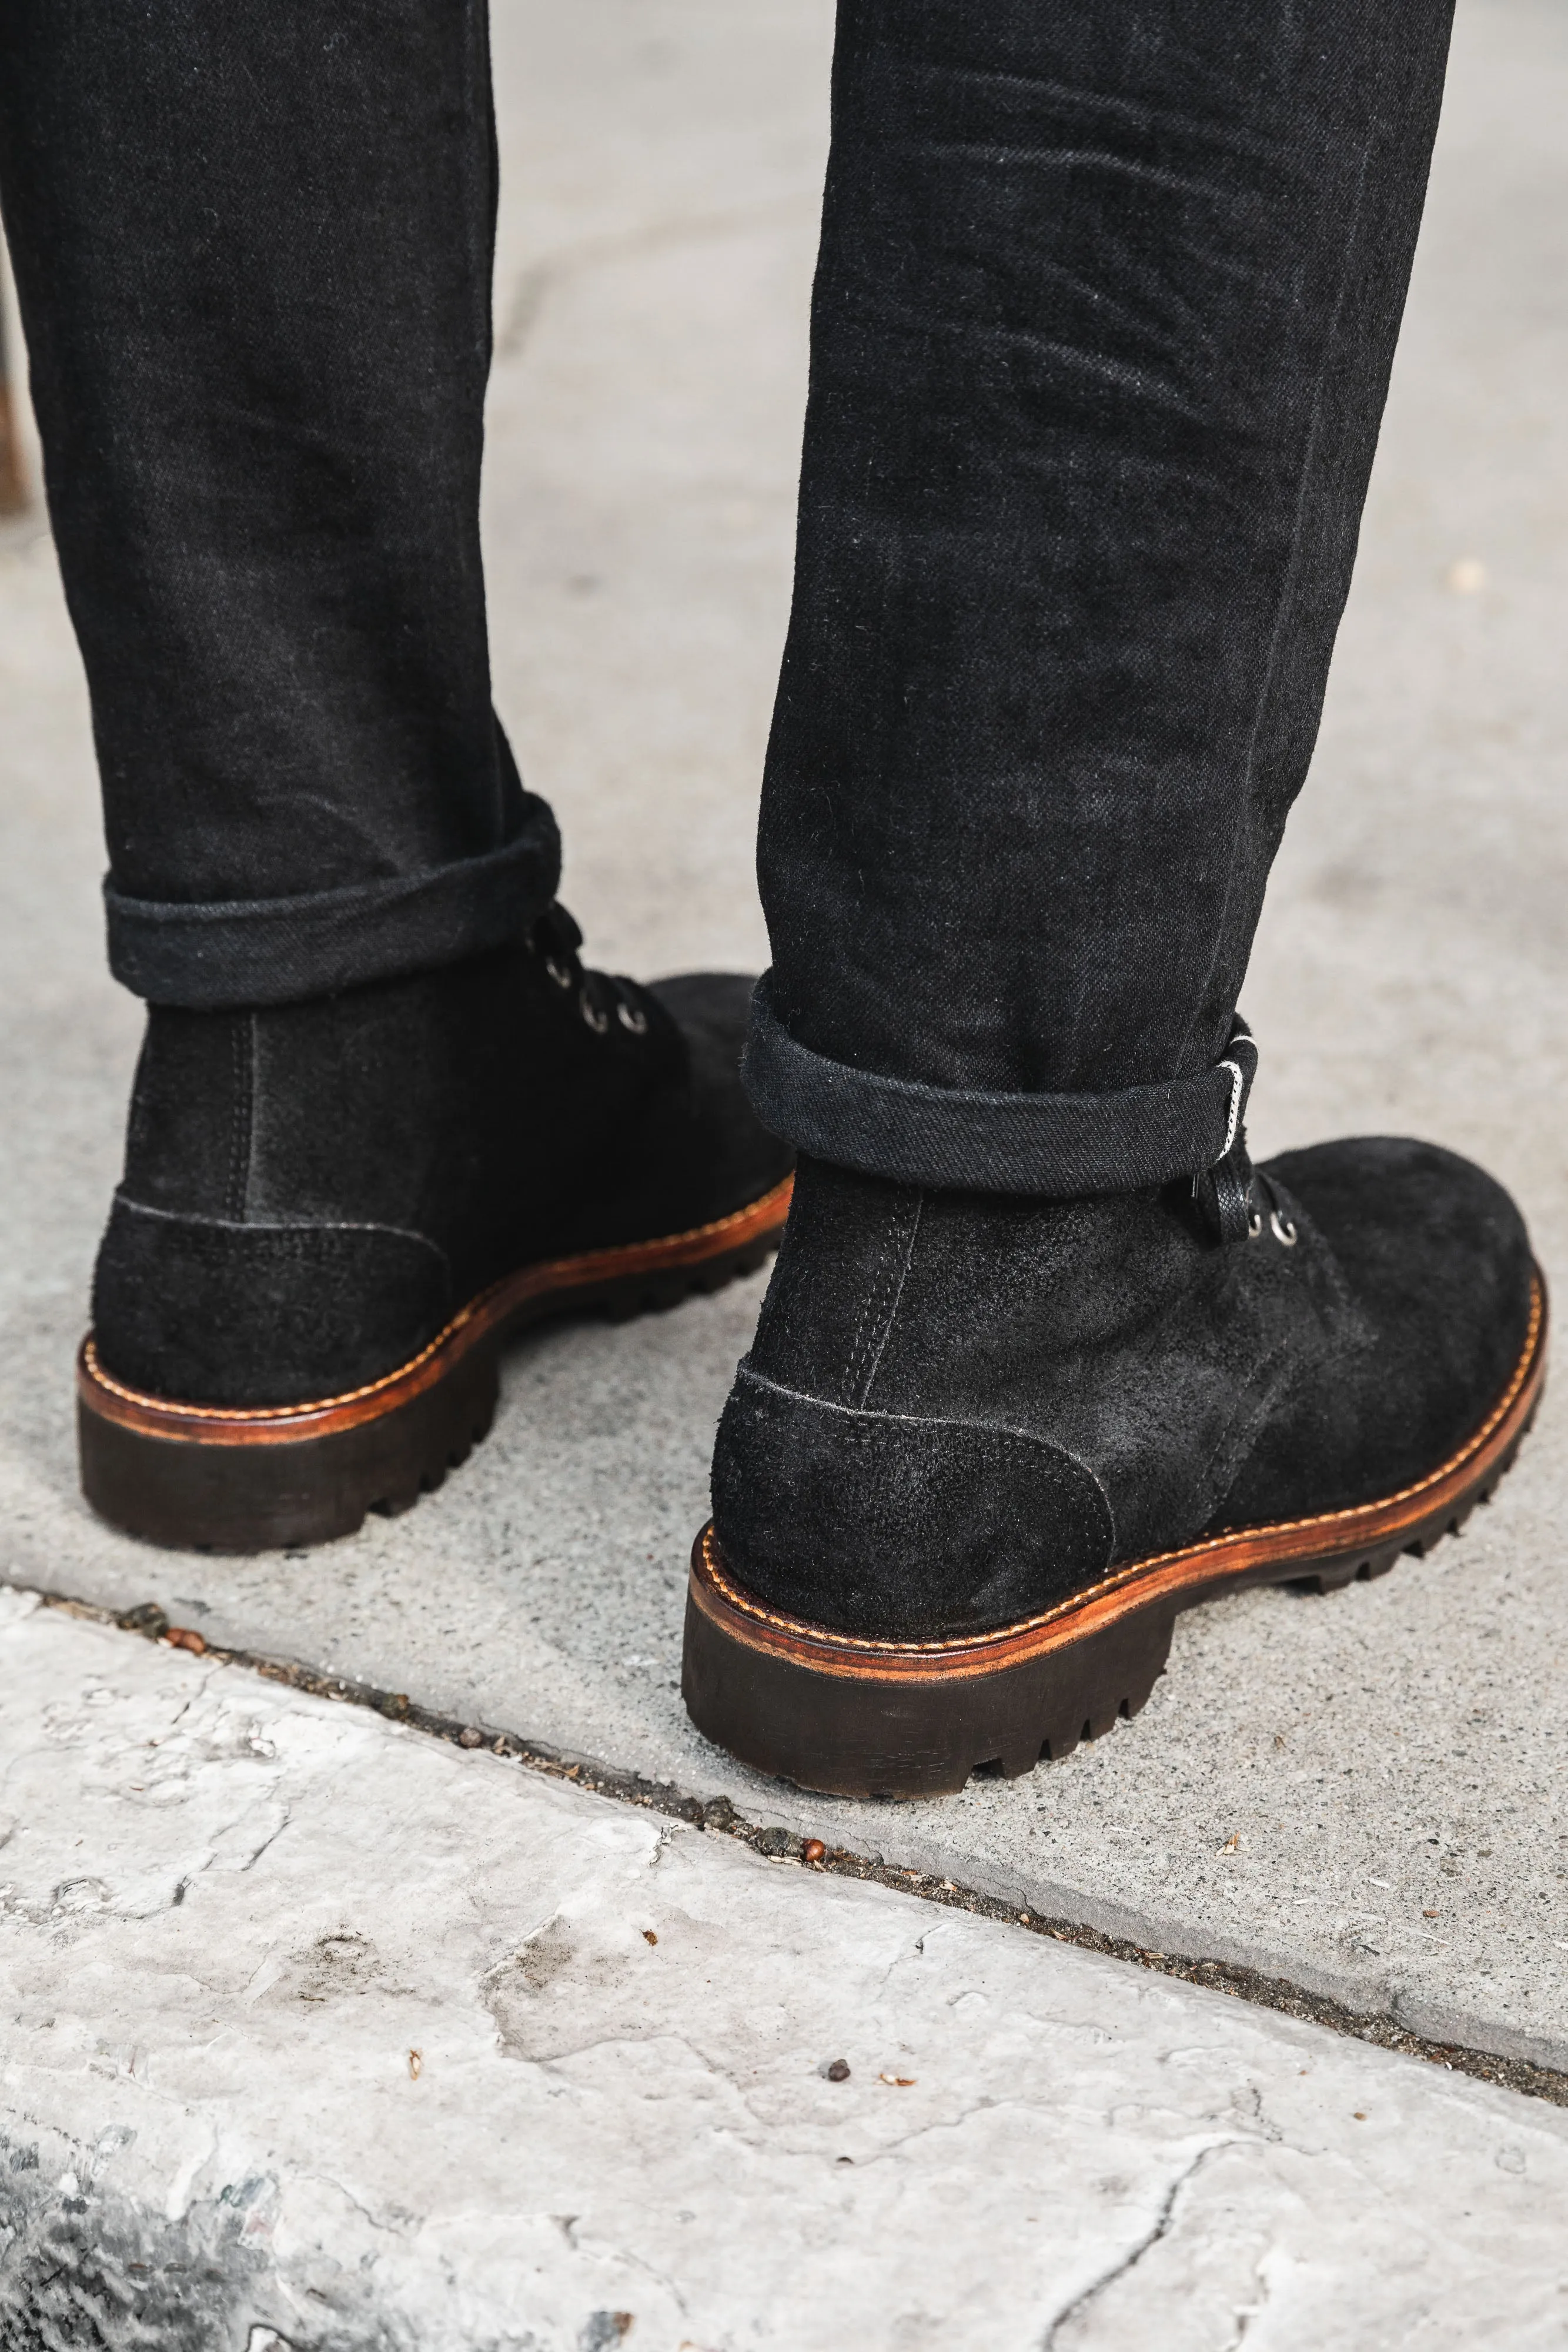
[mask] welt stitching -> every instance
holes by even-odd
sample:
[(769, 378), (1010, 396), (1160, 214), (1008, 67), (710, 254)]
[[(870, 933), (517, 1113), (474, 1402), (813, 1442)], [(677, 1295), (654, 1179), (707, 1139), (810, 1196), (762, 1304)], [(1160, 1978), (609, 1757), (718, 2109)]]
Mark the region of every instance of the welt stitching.
[(1539, 1272), (1532, 1282), (1531, 1310), (1523, 1348), (1508, 1387), (1482, 1426), (1447, 1461), (1414, 1483), (1375, 1501), (1228, 1532), (1107, 1569), (1095, 1587), (1071, 1595), (1049, 1609), (984, 1635), (911, 1643), (835, 1633), (824, 1637), (823, 1630), (766, 1607), (730, 1581), (715, 1561), (715, 1530), (711, 1520), (701, 1537), (703, 1564), (713, 1585), (739, 1613), (792, 1633), (802, 1633), (858, 1653), (933, 1654), (971, 1649), (978, 1643), (1019, 1636), (1067, 1618), (1087, 1600), (1128, 1587), (1156, 1569), (1205, 1557), (1223, 1557), (1259, 1534), (1288, 1534), (1320, 1528), (1346, 1527), (1430, 1491), (1479, 1454), (1508, 1416), (1525, 1386), (1534, 1364), (1547, 1303)]
[[(99, 1366), (93, 1333), (84, 1342), (82, 1361), (93, 1383), (128, 1402), (203, 1423), (278, 1423), (354, 1403), (393, 1388), (427, 1362), (470, 1324), (489, 1302), (505, 1290), (511, 1277), (502, 1277), (471, 1297), (425, 1346), (398, 1368), (352, 1390), (294, 1405), (273, 1407), (221, 1407), (171, 1405), (170, 1401), (118, 1381)], [(793, 1181), (788, 1177), (758, 1200), (722, 1217), (661, 1239), (664, 1246), (714, 1237), (739, 1227), (786, 1194)], [(615, 1256), (614, 1250), (544, 1262), (541, 1272), (577, 1267), (601, 1255)], [(141, 1213), (186, 1223), (200, 1223), (133, 1202), (120, 1193), (119, 1203)], [(383, 1228), (396, 1234), (402, 1229)]]

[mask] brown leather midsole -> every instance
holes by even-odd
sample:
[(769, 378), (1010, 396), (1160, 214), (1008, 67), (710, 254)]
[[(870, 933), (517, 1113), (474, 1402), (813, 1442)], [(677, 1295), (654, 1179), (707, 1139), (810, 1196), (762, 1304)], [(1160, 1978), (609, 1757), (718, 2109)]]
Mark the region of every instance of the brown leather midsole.
[(988, 1675), (1075, 1643), (1156, 1602), (1178, 1610), (1252, 1583), (1290, 1581), (1349, 1554), (1383, 1548), (1418, 1534), (1473, 1496), (1517, 1443), (1538, 1403), (1545, 1375), (1548, 1314), (1544, 1280), (1536, 1272), (1526, 1342), (1504, 1393), (1480, 1427), (1450, 1459), (1420, 1481), (1380, 1500), (1291, 1521), (1230, 1532), (1113, 1569), (1092, 1589), (1044, 1612), (984, 1635), (920, 1643), (897, 1643), (841, 1634), (770, 1610), (729, 1579), (710, 1521), (695, 1540), (689, 1585), (691, 1603), (733, 1643), (819, 1673), (865, 1680), (927, 1683)]
[(223, 1408), (175, 1402), (133, 1390), (113, 1380), (99, 1364), (91, 1333), (84, 1341), (78, 1360), (78, 1394), (87, 1410), (141, 1434), (196, 1444), (279, 1444), (328, 1435), (399, 1409), (444, 1379), (471, 1350), (533, 1307), (579, 1292), (698, 1265), (745, 1248), (781, 1229), (789, 1209), (794, 1179), (788, 1178), (758, 1200), (725, 1217), (680, 1234), (535, 1265), (505, 1277), (470, 1301), (434, 1340), (402, 1367), (356, 1390), (333, 1397), (276, 1408)]

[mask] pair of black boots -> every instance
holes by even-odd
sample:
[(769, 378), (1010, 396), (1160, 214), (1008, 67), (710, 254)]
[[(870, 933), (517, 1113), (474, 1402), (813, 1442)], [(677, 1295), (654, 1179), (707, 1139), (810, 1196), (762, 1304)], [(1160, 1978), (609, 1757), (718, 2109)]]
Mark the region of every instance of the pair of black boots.
[(576, 925), (557, 907), (518, 945), (464, 965), (290, 1007), (215, 1014), (152, 1010), (132, 1103), (125, 1177), (100, 1253), (78, 1386), (84, 1490), (107, 1518), (162, 1544), (254, 1549), (329, 1539), (436, 1485), (490, 1423), (501, 1344), (521, 1323), (567, 1310), (632, 1312), (718, 1286), (783, 1243), (759, 1324), (717, 1432), (712, 1522), (697, 1538), (687, 1608), (685, 1694), (697, 1726), (747, 1761), (810, 1787), (854, 1794), (936, 1794), (988, 1764), (1014, 1776), (1138, 1709), (1163, 1664), (1177, 1610), (1246, 1583), (1374, 1575), (1459, 1522), (1510, 1465), (1544, 1377), (1545, 1295), (1515, 1207), (1483, 1172), (1435, 1147), (1381, 1139), (1328, 1144), (1251, 1171), (1241, 1145), (1200, 1182), (1074, 1202), (915, 1190), (792, 1157), (756, 1122), (738, 1083), (749, 983), (696, 974), (647, 987), (584, 970)]

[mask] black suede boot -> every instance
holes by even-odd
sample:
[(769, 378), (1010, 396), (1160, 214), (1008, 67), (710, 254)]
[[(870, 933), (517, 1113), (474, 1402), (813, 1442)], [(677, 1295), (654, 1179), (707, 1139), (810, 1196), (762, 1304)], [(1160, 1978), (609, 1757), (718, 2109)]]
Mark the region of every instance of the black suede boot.
[(369, 1508), (397, 1509), (436, 1483), (489, 1426), (501, 1339), (520, 1323), (566, 1310), (661, 1307), (759, 1265), (783, 1229), (792, 1155), (757, 1124), (737, 1079), (751, 983), (739, 976), (691, 974), (649, 987), (582, 971), (577, 926), (556, 906), (525, 942), (460, 965), (267, 1011), (211, 1013), (152, 1008), (131, 1105), (126, 1171), (97, 1264), (93, 1331), (81, 1351), (78, 1388), (83, 1491), (105, 1517), (159, 1542), (250, 1549), (319, 1540), (352, 1530)]
[(913, 1190), (807, 1160), (753, 1349), (741, 1366), (717, 1434), (712, 1524), (697, 1540), (688, 1608), (684, 1694), (697, 1727), (748, 1762), (811, 1788), (854, 1795), (939, 1793), (988, 1764), (1012, 1778), (1138, 1710), (1164, 1664), (1177, 1610), (1252, 1583), (1305, 1580), (1322, 1588), (1380, 1573), (1462, 1520), (1509, 1465), (1537, 1404), (1544, 1373), (1545, 1294), (1519, 1213), (1494, 1181), (1454, 1155), (1416, 1142), (1363, 1139), (1291, 1153), (1254, 1172), (1240, 1151), (1204, 1184), (1068, 1202)]

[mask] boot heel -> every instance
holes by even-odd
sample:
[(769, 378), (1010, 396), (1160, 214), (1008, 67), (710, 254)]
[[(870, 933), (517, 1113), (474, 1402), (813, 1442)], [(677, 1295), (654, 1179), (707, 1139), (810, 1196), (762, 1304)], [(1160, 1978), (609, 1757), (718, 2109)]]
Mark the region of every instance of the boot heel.
[(695, 1541), (688, 1589), (682, 1695), (696, 1728), (746, 1763), (813, 1790), (850, 1796), (925, 1797), (956, 1792), (976, 1769), (1018, 1779), (1038, 1760), (1059, 1760), (1142, 1708), (1166, 1661), (1177, 1612), (1255, 1585), (1308, 1582), (1324, 1591), (1385, 1572), (1405, 1550), (1420, 1551), (1460, 1526), (1513, 1462), (1539, 1406), (1546, 1370), (1547, 1301), (1538, 1271), (1522, 1349), (1504, 1391), (1465, 1444), (1425, 1477), (1381, 1499), (1271, 1524), (1228, 1530), (1107, 1570), (1068, 1601), (987, 1635), (911, 1644), (841, 1634), (769, 1608), (731, 1579), (710, 1523)]
[(1059, 1758), (1143, 1706), (1168, 1655), (1176, 1611), (1156, 1606), (1093, 1625), (1078, 1611), (1076, 1630), (1049, 1622), (970, 1640), (921, 1645), (857, 1641), (765, 1611), (730, 1583), (710, 1527), (696, 1540), (688, 1591), (683, 1678), (684, 1701), (697, 1729), (750, 1766), (813, 1790), (852, 1797), (929, 1797), (958, 1791), (977, 1769), (1019, 1779), (1044, 1757)]
[(402, 1368), (348, 1393), (292, 1406), (247, 1408), (183, 1404), (130, 1388), (104, 1371), (90, 1335), (79, 1353), (77, 1373), (80, 1476), (85, 1498), (100, 1516), (126, 1532), (166, 1547), (247, 1552), (316, 1544), (355, 1532), (372, 1510), (394, 1517), (436, 1488), (490, 1429), (498, 1398), (498, 1351), (509, 1333), (556, 1314), (608, 1311), (622, 1299), (636, 1313), (653, 1282), (668, 1304), (698, 1285), (709, 1290), (758, 1262), (777, 1243), (789, 1206), (790, 1179), (741, 1209), (688, 1231), (526, 1266), (470, 1301), (439, 1336)]
[(426, 1383), (406, 1379), (363, 1398), (268, 1413), (183, 1407), (134, 1396), (106, 1381), (88, 1342), (78, 1361), (78, 1441), (82, 1489), (92, 1508), (124, 1531), (165, 1547), (248, 1552), (318, 1543), (355, 1532), (370, 1511), (398, 1512), (437, 1486), (488, 1427), (498, 1394), (497, 1346), (483, 1340), (444, 1366)]

